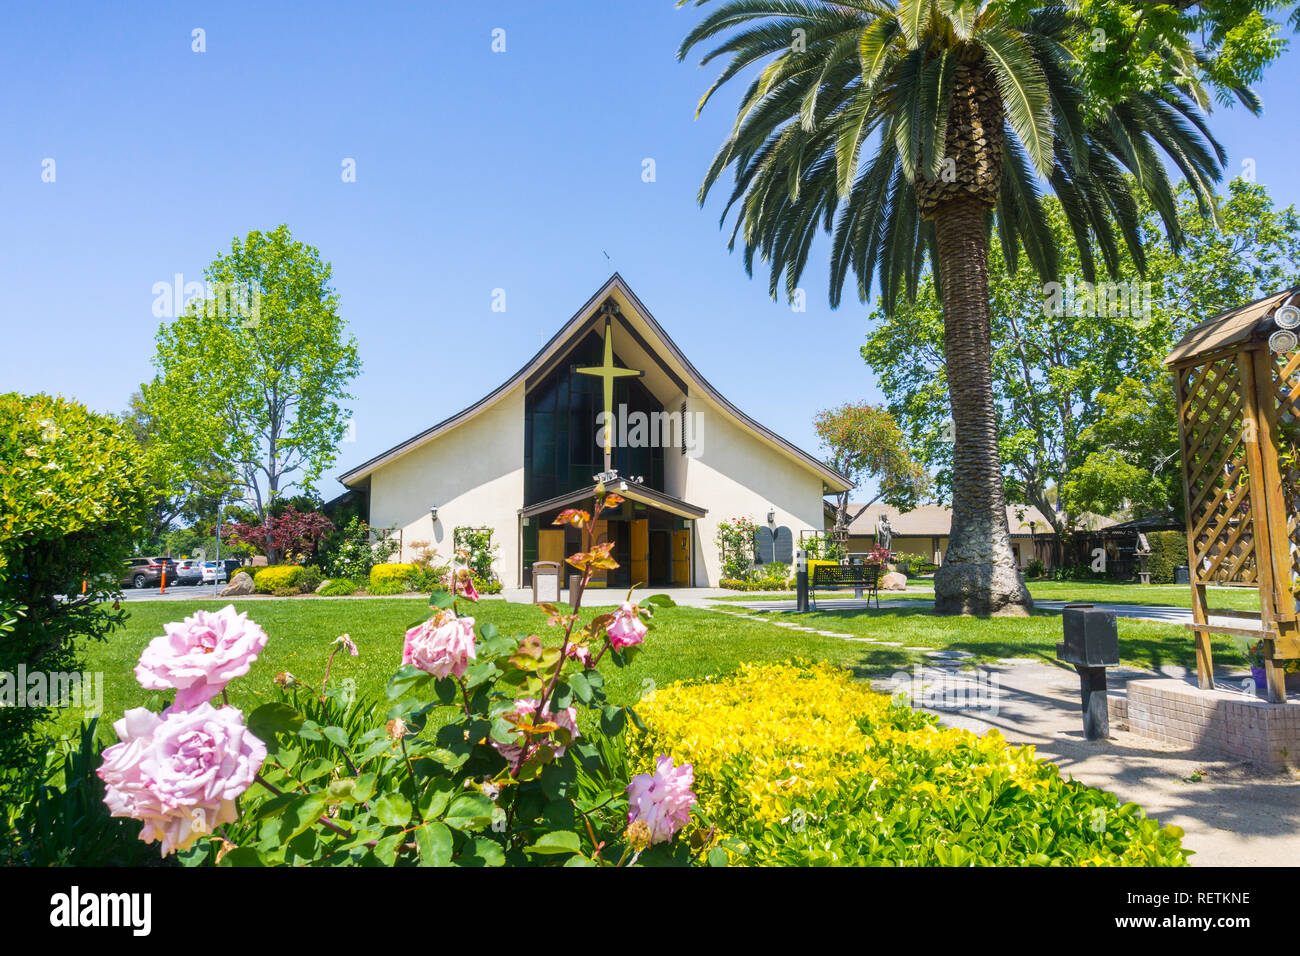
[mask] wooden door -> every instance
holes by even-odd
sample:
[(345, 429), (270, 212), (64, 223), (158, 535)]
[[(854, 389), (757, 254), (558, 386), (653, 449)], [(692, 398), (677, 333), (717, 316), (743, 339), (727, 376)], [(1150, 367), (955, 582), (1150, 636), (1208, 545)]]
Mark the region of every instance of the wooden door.
[(558, 562), (563, 565), (566, 557), (565, 550), (565, 533), (563, 529), (546, 529), (538, 531), (538, 560)]
[(631, 584), (644, 586), (649, 583), (649, 523), (647, 517), (631, 521), (630, 550), (630, 556)]
[(686, 587), (691, 586), (690, 566), (691, 548), (691, 530), (674, 530), (673, 535), (672, 566), (673, 570), (673, 582), (675, 586)]

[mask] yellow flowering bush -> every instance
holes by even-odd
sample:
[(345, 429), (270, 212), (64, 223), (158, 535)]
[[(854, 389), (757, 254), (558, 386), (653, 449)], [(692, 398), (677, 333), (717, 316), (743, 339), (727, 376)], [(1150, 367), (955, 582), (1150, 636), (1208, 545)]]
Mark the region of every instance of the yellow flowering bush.
[(1178, 827), (1161, 827), (1134, 804), (1120, 805), (1115, 795), (1060, 778), (1057, 766), (1037, 759), (1032, 747), (1010, 747), (995, 730), (983, 736), (939, 725), (933, 716), (899, 705), (830, 665), (746, 664), (734, 675), (659, 689), (638, 708), (649, 730), (631, 741), (633, 765), (643, 769), (658, 752), (693, 765), (700, 810), (717, 827), (719, 846), (733, 863), (805, 865), (1185, 865)]

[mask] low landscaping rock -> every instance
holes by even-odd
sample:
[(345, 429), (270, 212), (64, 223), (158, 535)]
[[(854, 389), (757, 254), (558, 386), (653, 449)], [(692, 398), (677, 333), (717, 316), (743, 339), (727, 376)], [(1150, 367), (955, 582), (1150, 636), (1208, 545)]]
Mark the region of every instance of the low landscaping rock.
[(255, 593), (255, 585), (252, 577), (244, 572), (238, 572), (220, 592), (220, 597), (246, 595)]
[(907, 586), (907, 579), (903, 574), (896, 572), (890, 572), (882, 577), (879, 584), (880, 590), (895, 591), (905, 591)]
[(314, 589), (314, 593), (319, 594), (332, 583), (332, 579), (327, 579), (321, 580), (321, 583)]

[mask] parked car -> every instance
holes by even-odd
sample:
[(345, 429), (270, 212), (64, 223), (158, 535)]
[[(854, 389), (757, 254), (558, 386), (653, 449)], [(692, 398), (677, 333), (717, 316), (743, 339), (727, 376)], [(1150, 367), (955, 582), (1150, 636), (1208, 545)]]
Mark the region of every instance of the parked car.
[(201, 562), (196, 559), (184, 559), (176, 563), (176, 585), (200, 585), (203, 579)]
[(210, 584), (227, 582), (241, 567), (241, 562), (236, 559), (223, 559), (219, 561), (209, 561), (204, 564), (202, 582), (206, 584)]
[(176, 582), (177, 563), (170, 558), (159, 556), (132, 558), (124, 562), (124, 568), (120, 586), (141, 589), (154, 586), (160, 586), (165, 571), (168, 582)]

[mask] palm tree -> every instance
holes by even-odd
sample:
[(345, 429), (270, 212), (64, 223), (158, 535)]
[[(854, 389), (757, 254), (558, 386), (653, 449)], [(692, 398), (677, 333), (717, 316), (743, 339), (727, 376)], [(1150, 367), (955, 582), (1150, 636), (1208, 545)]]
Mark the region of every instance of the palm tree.
[[(1043, 182), (1059, 197), (1081, 253), (1083, 278), (1093, 282), (1095, 255), (1117, 276), (1121, 239), (1143, 269), (1136, 189), (1148, 194), (1175, 249), (1181, 243), (1174, 193), (1159, 152), (1173, 161), (1204, 204), (1227, 158), (1204, 124), (1201, 90), (1190, 81), (1153, 92), (1136, 92), (1117, 105), (1084, 109), (1077, 61), (1068, 45), (1084, 28), (1077, 15), (1060, 6), (1041, 6), (1012, 21), (1001, 4), (969, 0), (732, 0), (705, 18), (680, 45), (679, 60), (704, 41), (718, 41), (701, 65), (729, 53), (730, 60), (700, 103), (701, 111), (718, 88), (754, 64), (765, 63), (743, 96), (733, 130), (716, 154), (699, 194), (701, 205), (724, 169), (734, 168), (735, 184), (722, 215), (722, 223), (737, 209), (730, 244), (743, 240), (744, 265), (751, 275), (756, 254), (770, 264), (770, 291), (775, 299), (783, 273), (787, 295), (793, 295), (819, 232), (830, 234), (831, 305), (837, 307), (850, 270), (864, 302), (875, 279), (886, 311), (904, 294), (910, 299), (928, 261), (943, 301), (947, 374), (955, 440), (952, 461), (952, 527), (945, 562), (936, 576), (936, 609), (941, 613), (1024, 614), (1033, 607), (1010, 546), (991, 379), (987, 251), (994, 231), (1014, 272), (1020, 251), (1045, 282), (1057, 278), (1057, 250), (1041, 204)], [(1251, 109), (1259, 108), (1250, 93), (1238, 92)]]

